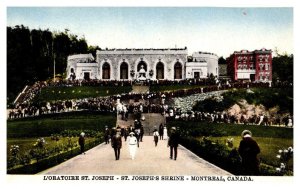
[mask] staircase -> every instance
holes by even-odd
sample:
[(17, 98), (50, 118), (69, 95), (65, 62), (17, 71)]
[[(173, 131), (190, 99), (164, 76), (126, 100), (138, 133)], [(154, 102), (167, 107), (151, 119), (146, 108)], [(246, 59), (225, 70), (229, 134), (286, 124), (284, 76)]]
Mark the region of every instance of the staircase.
[[(145, 120), (141, 122), (144, 128), (144, 135), (147, 136), (152, 135), (153, 130), (155, 125), (157, 130), (158, 128), (161, 123), (164, 124), (165, 124), (165, 117), (158, 113), (144, 113), (141, 115), (145, 117)], [(134, 121), (133, 114), (129, 114), (128, 120), (126, 121), (121, 119), (121, 115), (118, 115), (117, 117), (117, 121), (116, 126), (125, 127), (130, 126), (130, 125), (134, 126)]]
[(135, 93), (145, 93), (149, 92), (149, 86), (141, 85), (133, 85), (132, 87), (132, 91), (130, 92)]

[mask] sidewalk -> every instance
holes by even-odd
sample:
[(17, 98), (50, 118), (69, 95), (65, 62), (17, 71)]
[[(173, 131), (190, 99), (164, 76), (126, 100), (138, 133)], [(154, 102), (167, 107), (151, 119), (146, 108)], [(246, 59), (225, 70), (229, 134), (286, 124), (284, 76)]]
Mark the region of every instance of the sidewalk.
[(175, 176), (178, 175), (192, 175), (196, 176), (203, 175), (207, 176), (212, 175), (218, 175), (227, 176), (231, 174), (215, 166), (200, 158), (182, 146), (178, 146), (178, 156), (176, 161), (169, 159), (169, 148), (167, 148), (167, 140), (159, 140), (157, 148), (154, 146), (153, 136), (145, 136), (142, 143), (140, 141), (140, 146), (137, 150), (136, 158), (132, 160), (129, 154), (128, 144), (123, 140), (123, 145), (121, 151), (120, 160), (116, 161), (114, 155), (114, 151), (110, 144), (101, 144), (90, 150), (84, 155), (79, 155), (56, 166), (38, 174), (65, 175), (110, 175), (171, 175)]

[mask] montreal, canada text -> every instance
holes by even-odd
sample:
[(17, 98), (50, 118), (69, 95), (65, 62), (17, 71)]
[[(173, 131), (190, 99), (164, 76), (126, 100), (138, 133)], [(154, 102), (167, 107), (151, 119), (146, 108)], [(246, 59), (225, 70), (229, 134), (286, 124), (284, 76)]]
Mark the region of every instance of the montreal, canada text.
[(230, 181), (254, 181), (252, 177), (248, 176), (89, 176), (61, 176), (54, 175), (56, 176), (43, 176), (43, 180), (49, 180), (47, 181), (56, 180), (68, 181), (81, 180), (89, 180), (94, 181), (99, 180), (110, 180), (115, 181), (113, 180), (130, 181), (219, 181), (223, 182)]

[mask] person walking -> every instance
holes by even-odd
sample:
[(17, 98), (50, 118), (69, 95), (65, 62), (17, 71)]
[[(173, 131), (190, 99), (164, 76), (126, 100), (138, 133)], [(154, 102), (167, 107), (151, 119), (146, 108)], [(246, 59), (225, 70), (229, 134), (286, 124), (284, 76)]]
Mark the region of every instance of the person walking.
[(159, 133), (158, 132), (156, 128), (153, 133), (155, 145), (155, 148), (157, 146)]
[(167, 140), (168, 138), (168, 134), (166, 126), (164, 126), (163, 133), (163, 140)]
[(162, 140), (163, 140), (164, 128), (162, 124), (162, 122), (159, 127), (159, 139)]
[(239, 146), (238, 151), (242, 159), (242, 174), (245, 175), (259, 175), (259, 161), (257, 157), (257, 156), (260, 152), (260, 149), (256, 141), (252, 138), (252, 134), (251, 131), (247, 130), (244, 130), (241, 135), (242, 136), (242, 140), (240, 142)]
[(173, 158), (173, 154), (174, 154), (174, 160), (178, 159), (177, 158), (177, 150), (179, 141), (179, 137), (178, 132), (177, 132), (175, 127), (172, 127), (171, 130), (170, 135), (168, 141), (168, 147), (170, 147), (170, 159), (172, 159)]
[(144, 130), (143, 124), (142, 126), (141, 124), (140, 131), (140, 142), (143, 142)]
[(108, 128), (108, 126), (105, 126), (104, 136), (105, 142), (105, 144), (108, 144), (109, 142), (110, 136), (110, 132)]
[(114, 148), (115, 155), (115, 159), (118, 160), (119, 160), (120, 156), (120, 150), (122, 147), (122, 139), (121, 135), (120, 130), (117, 130), (116, 134), (112, 137), (112, 139), (111, 143), (113, 150)]
[(80, 148), (81, 154), (85, 154), (84, 150), (85, 142), (85, 134), (86, 133), (82, 132), (79, 137), (78, 142), (80, 146)]
[(129, 135), (128, 142), (129, 146), (129, 150), (130, 154), (132, 160), (134, 160), (137, 148), (137, 143), (138, 145), (137, 139), (134, 135), (134, 132), (130, 132)]
[(139, 147), (140, 137), (140, 129), (135, 129), (134, 132), (135, 136), (137, 140), (137, 147)]

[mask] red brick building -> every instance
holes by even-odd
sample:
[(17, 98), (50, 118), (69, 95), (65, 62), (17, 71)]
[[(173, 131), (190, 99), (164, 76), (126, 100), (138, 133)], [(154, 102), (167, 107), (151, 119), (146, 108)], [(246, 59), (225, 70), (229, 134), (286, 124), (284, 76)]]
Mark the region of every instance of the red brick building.
[(272, 81), (272, 52), (273, 51), (262, 48), (264, 49), (259, 50), (249, 51), (246, 50), (236, 51), (232, 54), (226, 59), (227, 67), (227, 73), (234, 81), (239, 80), (247, 80), (256, 81), (267, 82)]

